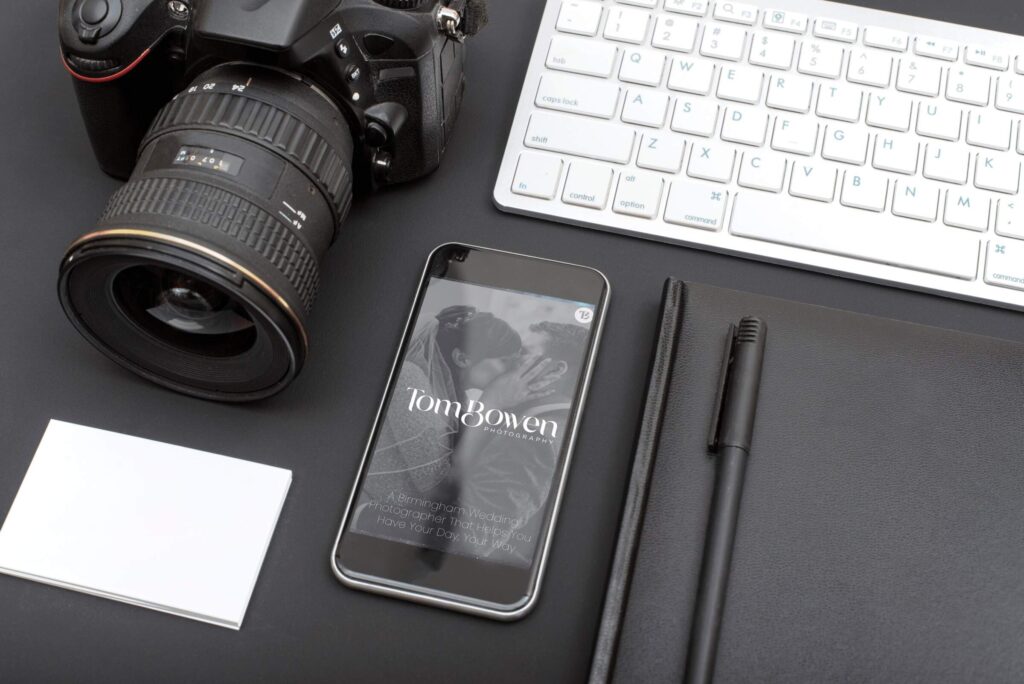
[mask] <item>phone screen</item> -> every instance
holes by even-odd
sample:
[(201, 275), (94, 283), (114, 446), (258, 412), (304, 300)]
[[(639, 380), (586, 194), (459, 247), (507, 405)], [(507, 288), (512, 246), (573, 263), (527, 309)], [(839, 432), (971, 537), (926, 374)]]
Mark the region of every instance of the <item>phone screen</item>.
[(587, 357), (596, 304), (434, 277), (428, 282), (364, 476), (348, 530), (354, 533), (493, 563), (527, 568), (532, 564), (544, 529), (545, 511), (558, 470), (559, 460)]
[(429, 261), (335, 550), (335, 573), (347, 585), (505, 619), (520, 617), (533, 605), (557, 512), (607, 300), (607, 280), (593, 269), (519, 255), (449, 244), (436, 250)]

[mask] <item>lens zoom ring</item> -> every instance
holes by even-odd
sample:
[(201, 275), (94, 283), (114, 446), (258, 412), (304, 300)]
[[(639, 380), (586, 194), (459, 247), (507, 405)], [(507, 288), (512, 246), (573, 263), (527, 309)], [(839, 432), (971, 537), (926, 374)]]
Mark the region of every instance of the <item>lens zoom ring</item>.
[(129, 182), (114, 194), (100, 220), (101, 224), (122, 223), (128, 218), (153, 216), (179, 219), (210, 228), (232, 237), (253, 250), (280, 271), (295, 289), (307, 313), (311, 310), (319, 287), (318, 267), (314, 255), (289, 227), (259, 207), (228, 191), (194, 181), (171, 178), (146, 178)]
[(337, 150), (322, 136), (295, 116), (275, 106), (234, 93), (200, 92), (182, 95), (168, 104), (157, 116), (146, 138), (151, 139), (165, 130), (180, 127), (206, 127), (223, 128), (250, 138), (256, 139), (279, 151), (322, 183), (328, 194), (340, 221), (346, 217), (352, 201), (352, 176), (346, 160), (351, 158), (351, 150)]

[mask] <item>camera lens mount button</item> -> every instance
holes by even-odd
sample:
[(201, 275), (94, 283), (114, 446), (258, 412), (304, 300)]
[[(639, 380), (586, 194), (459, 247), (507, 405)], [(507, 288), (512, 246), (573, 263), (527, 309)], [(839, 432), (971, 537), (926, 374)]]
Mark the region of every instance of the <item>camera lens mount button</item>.
[(109, 6), (106, 0), (85, 0), (81, 7), (80, 13), (84, 23), (92, 25), (98, 25), (107, 17), (109, 10)]

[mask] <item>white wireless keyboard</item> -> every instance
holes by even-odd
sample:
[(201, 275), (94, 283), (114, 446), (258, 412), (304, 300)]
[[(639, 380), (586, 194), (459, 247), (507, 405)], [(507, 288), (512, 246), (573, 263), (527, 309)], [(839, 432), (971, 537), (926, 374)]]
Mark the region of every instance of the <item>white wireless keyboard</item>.
[(1019, 197), (1024, 149), (1024, 41), (1022, 37), (818, 0), (773, 0), (771, 5), (695, 0), (548, 0), (495, 190), (496, 203), (509, 211), (1024, 310), (1024, 198)]

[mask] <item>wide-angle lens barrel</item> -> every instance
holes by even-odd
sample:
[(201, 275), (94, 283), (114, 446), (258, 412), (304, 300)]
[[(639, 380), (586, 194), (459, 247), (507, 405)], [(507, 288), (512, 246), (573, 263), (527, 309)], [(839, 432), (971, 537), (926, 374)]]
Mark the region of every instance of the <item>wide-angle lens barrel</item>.
[(308, 349), (307, 318), (319, 287), (319, 265), (351, 205), (353, 141), (346, 121), (333, 103), (308, 83), (288, 73), (248, 64), (221, 65), (201, 75), (158, 114), (141, 146), (137, 166), (129, 182), (114, 194), (96, 228), (73, 243), (61, 266), (59, 291), (67, 316), (92, 343), (117, 362), (154, 381), (183, 392), (211, 399), (239, 401), (268, 397), (286, 386), (301, 369)]

